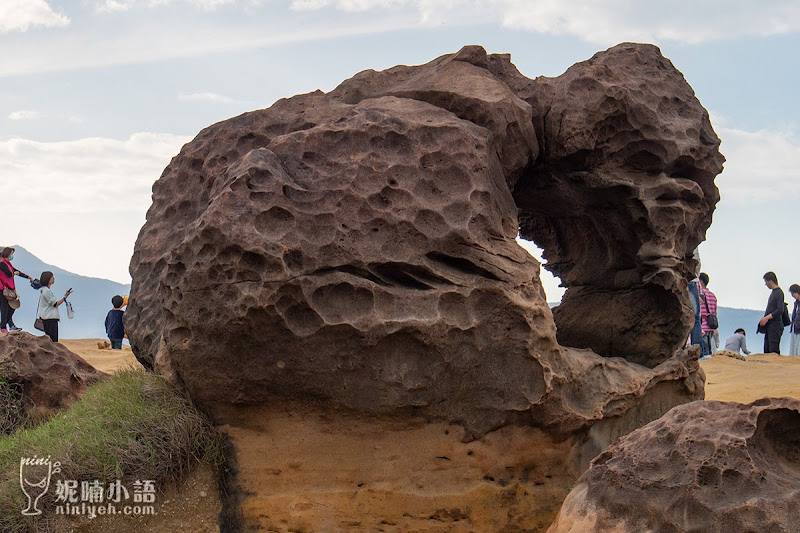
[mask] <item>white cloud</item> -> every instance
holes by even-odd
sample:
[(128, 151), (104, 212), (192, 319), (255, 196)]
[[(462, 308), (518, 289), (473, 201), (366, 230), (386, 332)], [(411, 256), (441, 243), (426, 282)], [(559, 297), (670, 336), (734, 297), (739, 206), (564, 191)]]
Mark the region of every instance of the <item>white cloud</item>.
[(291, 9), (302, 11), (311, 11), (321, 9), (331, 4), (330, 0), (293, 0), (291, 5)]
[(135, 4), (135, 0), (104, 0), (94, 3), (95, 10), (101, 12), (110, 12), (125, 11), (131, 8)]
[(536, 243), (517, 237), (517, 243), (531, 255), (540, 265), (539, 274), (541, 283), (546, 295), (546, 301), (550, 303), (560, 302), (566, 290), (566, 288), (560, 286), (561, 280), (548, 271), (544, 266), (547, 262), (542, 258), (543, 251)]
[[(218, 7), (226, 5), (236, 4), (238, 0), (95, 0), (94, 4), (94, 9), (99, 12), (109, 12), (126, 11), (136, 6), (156, 7), (173, 4), (182, 4), (208, 11), (214, 10)], [(257, 0), (245, 0), (242, 4), (251, 5)]]
[(9, 113), (8, 117), (10, 120), (19, 121), (60, 120), (76, 123), (80, 123), (85, 122), (83, 118), (74, 115), (60, 114), (51, 114), (35, 110), (19, 110)]
[(39, 120), (45, 117), (45, 113), (39, 111), (31, 110), (20, 110), (12, 112), (7, 116), (11, 120)]
[(105, 138), (88, 138), (65, 142), (40, 142), (24, 139), (0, 140), (0, 175), (7, 179), (13, 192), (3, 209), (15, 222), (3, 232), (5, 242), (20, 244), (44, 260), (80, 274), (108, 278), (125, 283), (129, 282), (127, 269), (136, 237), (145, 219), (144, 214), (151, 204), (151, 188), (171, 159), (190, 138), (186, 136), (154, 133), (137, 133), (124, 140)]
[(150, 5), (162, 5), (176, 3), (182, 3), (206, 10), (212, 10), (220, 6), (233, 4), (237, 3), (237, 0), (149, 0)]
[(800, 138), (794, 129), (786, 128), (770, 130), (748, 131), (724, 127), (717, 127), (717, 132), (722, 140), (721, 150), (727, 159), (723, 173), (716, 180), (723, 200), (727, 202), (750, 205), (781, 198), (794, 198), (800, 200), (800, 182), (797, 178), (797, 170), (800, 166)]
[(338, 9), (351, 12), (364, 11), (375, 9), (386, 9), (399, 8), (410, 6), (422, 9), (437, 5), (450, 6), (455, 2), (439, 2), (427, 0), (292, 0), (291, 9), (304, 10), (314, 10), (332, 6)]
[[(286, 11), (273, 14), (254, 10), (224, 21), (215, 15), (197, 9), (184, 12), (172, 12), (159, 19), (154, 13), (125, 13), (118, 27), (98, 16), (85, 34), (64, 33), (47, 39), (29, 39), (21, 42), (26, 54), (0, 54), (0, 77), (120, 65), (140, 64), (178, 58), (197, 57), (215, 53), (308, 42), (416, 28), (420, 26), (415, 14), (399, 13), (394, 17), (372, 16), (369, 21), (354, 17), (341, 17), (332, 23), (325, 12), (313, 17), (309, 14)], [(246, 5), (251, 7), (256, 0), (247, 0)], [(144, 23), (140, 22), (143, 15), (148, 20)]]
[(574, 36), (589, 42), (608, 45), (626, 40), (637, 41), (671, 41), (692, 43), (733, 38), (749, 35), (765, 36), (800, 31), (800, 3), (795, 0), (763, 0), (759, 2), (731, 2), (727, 0), (674, 0), (668, 3), (636, 0), (490, 0), (479, 2), (472, 0), (292, 0), (291, 8), (297, 10), (316, 10), (329, 7), (348, 12), (409, 8), (417, 10), (424, 22), (448, 22), (453, 15), (463, 20), (468, 13), (475, 22), (501, 21), (506, 27), (556, 35)]
[(0, 5), (0, 33), (6, 33), (16, 31), (24, 32), (33, 27), (39, 26), (46, 27), (54, 27), (65, 26), (69, 24), (69, 18), (61, 14), (54, 12), (45, 0), (1, 0)]
[(135, 133), (126, 140), (103, 138), (90, 138), (61, 142), (40, 142), (24, 139), (13, 139), (0, 142), (0, 175), (8, 177), (15, 183), (25, 183), (33, 185), (16, 191), (13, 203), (4, 207), (6, 212), (19, 213), (41, 210), (43, 199), (41, 191), (46, 191), (48, 210), (59, 212), (105, 212), (118, 210), (143, 212), (149, 207), (152, 184), (160, 175), (170, 160), (190, 138), (171, 134)]
[(523, 0), (508, 0), (503, 21), (507, 26), (557, 35), (572, 35), (594, 43), (612, 44), (622, 40), (643, 41), (673, 41), (690, 43), (726, 39), (746, 35), (772, 35), (800, 30), (800, 4), (793, 0), (763, 0), (759, 2), (730, 2), (726, 0), (674, 0), (668, 4), (630, 0), (574, 0), (568, 3), (555, 0), (541, 0), (530, 2)]
[(451, 25), (481, 23), (500, 20), (498, 9), (504, 9), (509, 0), (490, 0), (483, 2), (478, 2), (474, 0), (291, 0), (290, 9), (298, 11), (314, 11), (329, 7), (350, 13), (356, 13), (377, 10), (391, 10), (396, 13), (409, 10), (417, 12), (419, 25), (427, 26), (447, 23)]
[(211, 92), (193, 93), (181, 93), (177, 96), (180, 101), (201, 101), (230, 104), (237, 101), (229, 97)]

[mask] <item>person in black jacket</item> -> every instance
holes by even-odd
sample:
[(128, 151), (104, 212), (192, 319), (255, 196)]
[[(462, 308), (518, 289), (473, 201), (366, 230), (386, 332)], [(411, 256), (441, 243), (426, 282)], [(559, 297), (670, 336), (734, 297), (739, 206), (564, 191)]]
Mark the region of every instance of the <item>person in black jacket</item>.
[(764, 346), (764, 353), (771, 353), (780, 354), (780, 342), (784, 327), (782, 319), (785, 305), (784, 294), (778, 285), (777, 277), (774, 272), (767, 272), (763, 277), (766, 286), (772, 291), (769, 297), (764, 316), (759, 322), (759, 332), (765, 333)]
[(793, 310), (791, 315), (790, 334), (790, 355), (796, 356), (800, 356), (800, 285), (796, 284), (792, 284), (789, 289), (790, 293), (794, 300)]
[(124, 336), (124, 330), (123, 319), (124, 313), (121, 309), (124, 303), (123, 296), (115, 295), (112, 299), (113, 309), (108, 312), (105, 322), (105, 326), (107, 334), (111, 343), (111, 348), (121, 350)]

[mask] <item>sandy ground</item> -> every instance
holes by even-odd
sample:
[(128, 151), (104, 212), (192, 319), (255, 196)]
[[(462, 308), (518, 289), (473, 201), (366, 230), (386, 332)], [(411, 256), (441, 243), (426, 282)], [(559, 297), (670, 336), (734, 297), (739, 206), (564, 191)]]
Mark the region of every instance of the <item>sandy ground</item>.
[(780, 397), (785, 396), (800, 399), (800, 357), (782, 356), (771, 354), (755, 354), (745, 357), (743, 361), (724, 355), (731, 352), (718, 352), (710, 359), (701, 362), (701, 366), (706, 374), (705, 398), (709, 400), (730, 401), (749, 403), (764, 397)]
[(131, 350), (130, 346), (123, 345), (122, 350), (100, 349), (98, 345), (103, 345), (109, 340), (105, 339), (61, 339), (60, 342), (71, 351), (79, 355), (96, 368), (101, 371), (109, 373), (114, 373), (117, 369), (131, 366), (136, 367), (140, 367)]

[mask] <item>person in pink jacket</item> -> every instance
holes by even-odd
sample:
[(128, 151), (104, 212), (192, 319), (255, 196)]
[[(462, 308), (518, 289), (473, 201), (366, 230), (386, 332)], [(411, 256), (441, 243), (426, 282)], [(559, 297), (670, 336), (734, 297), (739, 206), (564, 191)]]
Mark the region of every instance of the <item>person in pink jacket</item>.
[[(4, 289), (16, 290), (14, 276), (20, 276), (32, 281), (31, 277), (15, 269), (11, 262), (13, 260), (15, 249), (11, 247), (4, 247), (0, 253), (0, 292)], [(15, 311), (5, 297), (0, 297), (0, 332), (5, 333), (9, 331), (18, 331), (22, 330), (13, 323), (13, 315)]]

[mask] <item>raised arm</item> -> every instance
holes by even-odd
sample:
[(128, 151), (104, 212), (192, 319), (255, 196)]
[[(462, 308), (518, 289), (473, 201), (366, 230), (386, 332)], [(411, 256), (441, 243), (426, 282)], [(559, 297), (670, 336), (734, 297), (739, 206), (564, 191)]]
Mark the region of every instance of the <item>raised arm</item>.
[(56, 299), (54, 293), (50, 290), (46, 291), (42, 291), (42, 295), (46, 304), (55, 307), (57, 307), (63, 304), (69, 294), (69, 290), (61, 299)]

